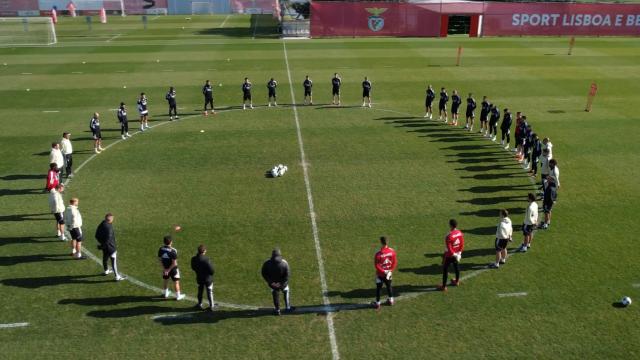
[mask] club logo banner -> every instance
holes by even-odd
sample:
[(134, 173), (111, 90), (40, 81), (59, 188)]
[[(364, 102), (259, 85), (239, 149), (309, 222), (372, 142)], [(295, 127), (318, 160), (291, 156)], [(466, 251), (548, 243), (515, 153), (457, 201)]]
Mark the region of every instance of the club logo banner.
[(375, 32), (382, 30), (384, 26), (384, 19), (380, 15), (386, 11), (387, 11), (387, 8), (369, 8), (365, 9), (372, 15), (368, 19), (368, 28)]

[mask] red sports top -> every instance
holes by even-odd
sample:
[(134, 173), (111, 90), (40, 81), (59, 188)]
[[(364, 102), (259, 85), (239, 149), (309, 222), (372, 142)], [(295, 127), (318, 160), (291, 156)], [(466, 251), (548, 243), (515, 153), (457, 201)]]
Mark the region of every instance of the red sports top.
[(459, 229), (454, 229), (446, 236), (445, 241), (446, 248), (445, 257), (452, 257), (454, 253), (462, 252), (464, 247), (464, 239), (463, 234)]
[(387, 246), (383, 246), (380, 251), (375, 254), (374, 263), (376, 270), (377, 275), (381, 277), (385, 276), (385, 271), (392, 271), (396, 269), (397, 263), (396, 252), (391, 248)]
[(57, 171), (53, 170), (49, 170), (47, 176), (46, 190), (49, 191), (54, 188), (59, 184), (59, 179)]

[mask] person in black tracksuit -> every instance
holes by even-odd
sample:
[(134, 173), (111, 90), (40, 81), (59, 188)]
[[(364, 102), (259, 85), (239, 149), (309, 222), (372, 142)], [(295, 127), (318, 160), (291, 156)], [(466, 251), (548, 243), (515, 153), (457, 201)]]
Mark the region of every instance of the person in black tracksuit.
[(126, 106), (124, 102), (120, 102), (120, 106), (118, 109), (117, 115), (119, 122), (121, 125), (121, 135), (122, 139), (125, 139), (130, 136), (128, 132), (129, 128), (128, 127), (128, 120)]
[(213, 90), (210, 80), (206, 80), (206, 82), (202, 89), (202, 93), (204, 96), (204, 116), (208, 115), (207, 105), (208, 106), (209, 104), (212, 114), (215, 114), (214, 107)]
[(510, 130), (512, 123), (512, 116), (508, 109), (504, 109), (504, 113), (503, 118), (501, 125), (501, 127), (502, 139), (501, 144), (505, 146), (505, 150), (509, 148), (510, 138)]
[[(104, 275), (108, 275), (112, 272), (115, 274), (115, 281), (125, 280), (125, 277), (120, 275), (117, 268), (117, 259), (116, 257), (117, 251), (115, 234), (112, 223), (113, 223), (114, 217), (111, 213), (107, 213), (104, 220), (100, 223), (96, 230), (95, 237), (99, 244), (98, 249), (102, 251), (103, 255), (102, 259), (103, 263)], [(112, 271), (108, 267), (108, 262), (111, 258)]]
[(168, 92), (165, 97), (168, 102), (169, 108), (169, 116), (170, 120), (176, 119), (180, 119), (179, 118), (177, 111), (176, 92), (174, 87), (170, 87)]
[(214, 267), (209, 258), (205, 255), (207, 251), (206, 247), (203, 245), (199, 245), (197, 254), (191, 259), (191, 268), (196, 274), (196, 278), (198, 286), (198, 301), (197, 308), (202, 309), (203, 295), (204, 289), (207, 288), (207, 297), (209, 304), (208, 311), (214, 311), (213, 286)]
[(272, 290), (273, 301), (274, 305), (274, 312), (276, 315), (280, 315), (280, 307), (279, 292), (282, 290), (284, 297), (286, 312), (290, 312), (294, 310), (294, 307), (290, 306), (289, 291), (288, 283), (290, 274), (287, 261), (283, 259), (280, 250), (276, 248), (272, 252), (271, 258), (264, 263), (262, 267), (262, 276)]
[(488, 132), (491, 137), (491, 140), (495, 142), (496, 141), (497, 133), (497, 124), (499, 120), (500, 116), (500, 112), (498, 108), (495, 104), (492, 104), (491, 107), (490, 113), (489, 128)]

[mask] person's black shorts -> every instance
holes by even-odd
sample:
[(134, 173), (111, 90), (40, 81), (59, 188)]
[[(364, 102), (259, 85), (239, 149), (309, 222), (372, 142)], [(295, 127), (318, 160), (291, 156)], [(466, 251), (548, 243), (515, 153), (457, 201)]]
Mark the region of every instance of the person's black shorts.
[(439, 103), (439, 111), (446, 111), (446, 103)]
[(495, 247), (496, 251), (501, 251), (506, 249), (508, 245), (509, 240), (507, 239), (500, 239), (496, 238), (495, 243)]
[(98, 127), (92, 130), (92, 135), (94, 140), (102, 139), (101, 133), (101, 129)]
[(171, 278), (174, 282), (180, 280), (180, 273), (178, 267), (174, 267), (168, 274), (169, 275), (164, 275), (164, 272), (163, 275), (163, 279), (166, 279), (164, 280)]
[(488, 113), (481, 113), (480, 117), (480, 121), (483, 122), (487, 122), (488, 120)]
[(556, 202), (557, 195), (557, 191), (555, 186), (547, 186), (544, 192), (543, 201), (543, 212), (546, 213), (551, 213), (555, 200)]
[(273, 97), (274, 98), (276, 97), (276, 93), (275, 90), (269, 90), (268, 92), (268, 96), (269, 98)]
[(425, 107), (431, 107), (432, 105), (433, 100), (431, 99), (426, 99), (425, 102)]
[(305, 87), (304, 94), (305, 98), (307, 96), (311, 96), (312, 94), (312, 90), (310, 89), (306, 89)]
[(54, 216), (58, 224), (63, 225), (65, 224), (64, 220), (63, 213), (54, 213)]
[(243, 96), (243, 101), (247, 101), (247, 100), (251, 101), (252, 100), (251, 93), (244, 93)]
[(70, 230), (71, 239), (80, 242), (84, 241), (83, 240), (83, 236), (82, 232), (80, 228), (74, 228)]
[(459, 112), (459, 108), (457, 107), (452, 107), (451, 109), (451, 113), (454, 114), (458, 114)]
[(334, 87), (332, 90), (332, 94), (333, 96), (337, 96), (340, 95), (340, 88), (338, 88)]
[(475, 116), (474, 112), (472, 111), (467, 111), (466, 113), (466, 117), (470, 118), (474, 118)]
[(535, 225), (529, 225), (523, 224), (522, 227), (522, 231), (525, 236), (533, 234), (535, 227)]
[(362, 94), (363, 99), (365, 97), (370, 97), (370, 90), (363, 90), (363, 96)]

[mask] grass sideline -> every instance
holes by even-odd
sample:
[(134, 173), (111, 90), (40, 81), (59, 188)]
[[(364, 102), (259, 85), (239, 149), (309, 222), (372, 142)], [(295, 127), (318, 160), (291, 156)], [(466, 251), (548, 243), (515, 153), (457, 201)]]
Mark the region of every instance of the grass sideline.
[[(624, 310), (611, 306), (624, 295), (638, 298), (638, 251), (631, 241), (640, 228), (634, 217), (639, 203), (637, 123), (633, 104), (638, 92), (640, 41), (634, 38), (578, 38), (573, 56), (566, 56), (567, 38), (495, 38), (473, 39), (454, 37), (447, 39), (335, 39), (286, 42), (296, 101), (300, 104), (303, 75), (312, 75), (316, 107), (298, 106), (331, 302), (344, 305), (367, 302), (374, 296), (372, 260), (379, 234), (388, 234), (401, 262), (395, 278), (397, 295), (422, 294), (380, 311), (347, 308), (333, 315), (341, 358), (434, 357), (616, 358), (639, 354), (636, 304)], [(70, 261), (66, 246), (52, 237), (53, 223), (42, 191), (49, 144), (65, 130), (73, 133), (76, 167), (91, 156), (87, 121), (94, 110), (102, 113), (106, 146), (120, 138), (113, 110), (122, 99), (132, 108), (138, 92), (148, 93), (153, 125), (166, 121), (164, 94), (169, 86), (176, 86), (183, 119), (122, 141), (87, 164), (69, 186), (65, 199), (78, 195), (91, 251), (93, 230), (106, 210), (115, 213), (121, 270), (150, 285), (161, 286), (155, 252), (173, 224), (183, 225), (177, 241), (186, 294), (195, 295), (195, 284), (187, 263), (198, 243), (206, 243), (217, 268), (216, 297), (220, 301), (269, 308), (271, 299), (258, 273), (273, 246), (279, 245), (292, 267), (292, 301), (299, 306), (319, 306), (322, 297), (282, 45), (267, 17), (261, 18), (253, 41), (255, 17), (233, 16), (220, 28), (226, 16), (157, 17), (145, 32), (138, 17), (110, 17), (107, 25), (94, 24), (91, 32), (82, 21), (63, 18), (58, 27), (59, 45), (49, 47), (0, 48), (2, 111), (0, 182), (2, 323), (30, 322), (29, 327), (0, 329), (0, 341), (8, 358), (91, 357), (98, 352), (138, 358), (209, 355), (226, 358), (331, 358), (325, 316), (312, 311), (275, 319), (268, 312), (225, 308), (213, 315), (193, 314), (190, 302), (161, 301), (157, 294), (128, 282), (117, 283), (100, 275), (96, 263)], [(462, 275), (482, 268), (493, 258), (493, 236), (499, 207), (510, 208), (515, 225), (521, 222), (530, 182), (509, 154), (479, 136), (422, 119), (425, 84), (487, 96), (498, 105), (527, 113), (537, 133), (552, 137), (563, 183), (550, 232), (538, 232), (531, 252), (513, 257), (504, 269), (486, 271), (446, 294), (427, 291), (441, 279), (438, 263), (448, 218), (457, 217), (467, 238)], [(253, 79), (255, 103), (266, 104), (266, 81), (273, 76), (279, 81), (279, 108), (238, 111), (241, 81), (246, 75)], [(231, 111), (207, 118), (199, 116), (201, 84), (208, 77), (216, 84), (216, 104)], [(344, 108), (329, 108), (329, 79), (336, 70), (344, 76)], [(373, 82), (374, 109), (359, 109), (360, 81), (366, 74)], [(262, 174), (275, 163), (289, 164), (289, 173), (281, 179), (266, 179)], [(591, 81), (601, 88), (591, 113), (582, 112)], [(465, 46), (462, 67), (453, 66), (458, 45)], [(523, 297), (501, 297), (497, 294), (527, 292)]]

